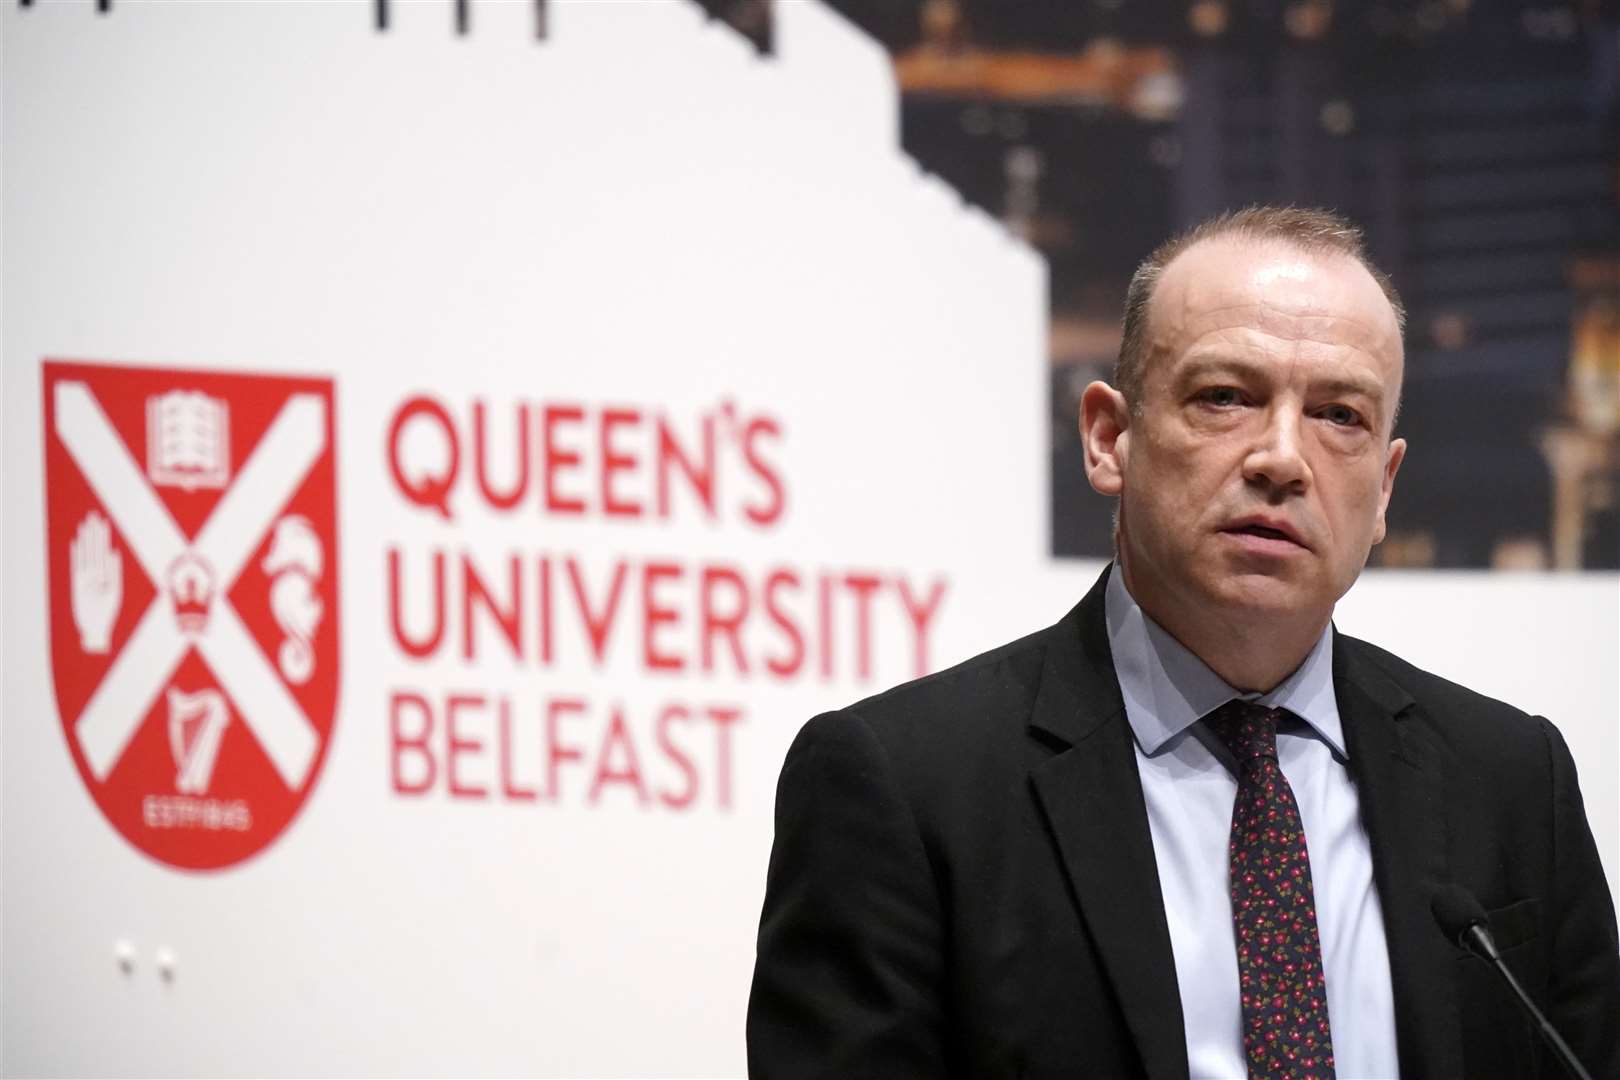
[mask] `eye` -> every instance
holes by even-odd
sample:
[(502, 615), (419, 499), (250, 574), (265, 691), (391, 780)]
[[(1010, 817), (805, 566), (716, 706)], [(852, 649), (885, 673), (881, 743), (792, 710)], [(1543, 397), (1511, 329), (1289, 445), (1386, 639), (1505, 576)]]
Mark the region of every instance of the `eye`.
[(1203, 403), (1220, 408), (1227, 408), (1236, 406), (1242, 403), (1243, 397), (1241, 391), (1236, 388), (1227, 386), (1203, 388), (1197, 395), (1197, 400)]
[(1362, 425), (1363, 419), (1357, 411), (1347, 406), (1340, 404), (1333, 404), (1319, 410), (1317, 415), (1332, 424), (1346, 427)]

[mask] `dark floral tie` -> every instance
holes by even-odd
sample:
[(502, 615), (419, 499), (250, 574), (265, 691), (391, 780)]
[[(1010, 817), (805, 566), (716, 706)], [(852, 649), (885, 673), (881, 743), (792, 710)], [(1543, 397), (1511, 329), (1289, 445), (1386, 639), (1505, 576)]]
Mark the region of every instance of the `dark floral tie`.
[(1235, 699), (1205, 718), (1206, 725), (1230, 748), (1239, 765), (1239, 780), (1232, 818), (1229, 848), (1229, 886), (1237, 949), (1245, 1051), (1249, 1078), (1333, 1078), (1335, 1067), (1309, 858), (1295, 797), (1279, 765), (1276, 736), (1278, 722), (1287, 712)]

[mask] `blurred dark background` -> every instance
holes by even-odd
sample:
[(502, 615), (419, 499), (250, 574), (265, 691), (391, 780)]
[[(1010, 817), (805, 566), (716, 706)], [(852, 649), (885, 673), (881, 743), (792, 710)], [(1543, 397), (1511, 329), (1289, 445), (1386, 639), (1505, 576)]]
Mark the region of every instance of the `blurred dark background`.
[[(1320, 0), (829, 0), (832, 6), (883, 43), (895, 59), (905, 151), (1035, 246), (1050, 261), (1051, 546), (1057, 556), (1105, 557), (1111, 550), (1109, 505), (1085, 484), (1075, 426), (1079, 390), (1112, 370), (1124, 289), (1134, 265), (1161, 239), (1222, 209), (1260, 202), (1336, 207), (1364, 225), (1374, 260), (1391, 273), (1409, 308), (1405, 401), (1398, 429), (1412, 444), (1374, 565), (1473, 568), (1620, 568), (1620, 1), (1409, 0), (1351, 3)], [(704, 6), (770, 52), (770, 5), (766, 0), (706, 0)]]

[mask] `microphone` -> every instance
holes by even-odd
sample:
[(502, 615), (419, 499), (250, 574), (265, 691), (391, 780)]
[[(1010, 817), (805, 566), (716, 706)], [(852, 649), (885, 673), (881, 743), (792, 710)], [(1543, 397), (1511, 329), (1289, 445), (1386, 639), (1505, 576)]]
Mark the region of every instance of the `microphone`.
[(1592, 1080), (1591, 1075), (1581, 1064), (1565, 1041), (1537, 1007), (1503, 961), (1490, 932), (1488, 918), (1478, 899), (1467, 888), (1454, 884), (1445, 884), (1436, 889), (1431, 901), (1431, 909), (1440, 927), (1448, 938), (1467, 951), (1492, 965), (1512, 990), (1521, 1005), (1536, 1024), (1541, 1035), (1570, 1074), (1578, 1080)]

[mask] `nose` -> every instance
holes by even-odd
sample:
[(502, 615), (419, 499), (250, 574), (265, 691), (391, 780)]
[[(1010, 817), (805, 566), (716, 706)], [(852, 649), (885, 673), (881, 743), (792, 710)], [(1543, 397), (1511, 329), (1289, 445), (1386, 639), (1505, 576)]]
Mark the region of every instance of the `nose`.
[(1244, 459), (1243, 468), (1244, 477), (1251, 484), (1273, 491), (1302, 493), (1310, 482), (1310, 470), (1303, 453), (1301, 415), (1293, 409), (1273, 409), (1268, 412), (1265, 427)]

